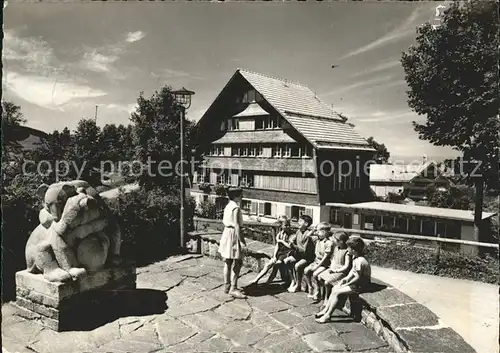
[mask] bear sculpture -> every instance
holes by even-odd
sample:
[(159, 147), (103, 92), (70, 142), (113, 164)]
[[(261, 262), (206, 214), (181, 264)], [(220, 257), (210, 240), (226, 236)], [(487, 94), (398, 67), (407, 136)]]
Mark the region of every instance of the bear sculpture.
[(28, 240), (25, 251), (28, 272), (43, 274), (44, 278), (51, 282), (63, 282), (77, 279), (90, 271), (96, 271), (106, 266), (118, 266), (121, 262), (120, 256), (121, 238), (120, 228), (108, 208), (95, 189), (88, 182), (81, 180), (62, 182), (49, 185), (43, 184), (37, 189), (37, 194), (43, 201), (44, 206), (39, 215), (40, 223), (31, 234)]

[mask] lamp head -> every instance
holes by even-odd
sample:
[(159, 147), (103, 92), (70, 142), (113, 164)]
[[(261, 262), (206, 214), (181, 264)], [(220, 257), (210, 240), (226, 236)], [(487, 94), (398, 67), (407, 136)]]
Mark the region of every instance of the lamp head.
[(191, 105), (191, 96), (195, 94), (195, 92), (188, 90), (184, 87), (180, 89), (172, 91), (172, 93), (174, 96), (177, 102), (182, 105), (185, 109), (189, 108)]

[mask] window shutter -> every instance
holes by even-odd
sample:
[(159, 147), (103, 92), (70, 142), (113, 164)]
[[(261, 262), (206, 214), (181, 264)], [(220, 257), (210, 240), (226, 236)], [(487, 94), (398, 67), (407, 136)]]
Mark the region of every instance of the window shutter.
[(285, 209), (285, 215), (288, 217), (286, 218), (291, 218), (291, 206), (286, 206)]
[(260, 215), (264, 215), (265, 211), (265, 204), (260, 202), (259, 201), (258, 208), (258, 214)]
[(231, 185), (235, 186), (239, 186), (239, 175), (237, 173), (233, 173), (232, 175), (231, 173)]
[(276, 217), (278, 216), (277, 213), (277, 204), (275, 203), (271, 203), (271, 215), (272, 217)]
[(258, 203), (254, 202), (251, 201), (251, 213), (253, 214), (257, 214), (258, 212)]

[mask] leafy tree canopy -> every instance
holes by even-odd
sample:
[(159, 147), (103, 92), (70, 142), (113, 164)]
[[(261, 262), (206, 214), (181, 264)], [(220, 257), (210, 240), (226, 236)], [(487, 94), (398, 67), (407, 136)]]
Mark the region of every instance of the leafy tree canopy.
[(374, 158), (379, 164), (383, 164), (387, 163), (390, 157), (390, 153), (387, 149), (385, 145), (386, 144), (381, 144), (376, 141), (375, 141), (373, 137), (369, 137), (367, 140), (371, 147), (373, 147), (376, 151)]
[[(144, 98), (142, 91), (137, 101), (138, 108), (132, 113), (131, 120), (134, 125), (134, 137), (136, 149), (136, 160), (140, 161), (143, 166), (148, 168), (142, 170), (142, 174), (139, 178), (139, 184), (147, 189), (160, 187), (164, 190), (178, 190), (180, 182), (178, 169), (180, 165), (180, 120), (182, 107), (177, 103), (170, 87), (165, 86), (148, 98)], [(194, 122), (184, 119), (185, 130), (184, 149), (184, 160), (190, 162), (191, 152), (195, 147), (196, 127)], [(184, 163), (184, 173), (190, 172), (191, 168), (189, 163)]]
[(417, 113), (426, 117), (425, 122), (413, 122), (414, 128), (418, 133), (420, 138), (439, 146), (449, 146), (463, 153), (464, 158), (481, 161), (483, 175), (488, 185), (498, 182), (498, 172), (500, 141), (499, 97), (498, 92), (499, 78), (498, 71), (499, 51), (499, 20), (496, 2), (473, 0), (465, 2), (454, 2), (445, 12), (440, 26), (434, 29), (429, 23), (418, 28), (417, 33), (416, 44), (402, 55), (402, 63), (406, 76), (406, 81), (410, 89), (407, 93), (409, 106)]

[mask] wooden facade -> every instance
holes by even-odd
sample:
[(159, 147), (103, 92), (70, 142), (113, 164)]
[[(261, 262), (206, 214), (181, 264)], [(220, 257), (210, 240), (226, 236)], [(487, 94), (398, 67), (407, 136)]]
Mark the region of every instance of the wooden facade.
[[(195, 185), (205, 183), (212, 185), (212, 195), (217, 185), (240, 186), (244, 191), (244, 207), (249, 215), (263, 216), (276, 219), (281, 213), (297, 220), (301, 214), (310, 214), (315, 222), (323, 221), (320, 208), (327, 202), (368, 201), (369, 190), (368, 175), (362, 168), (364, 161), (371, 159), (373, 152), (362, 138), (353, 135), (356, 142), (362, 144), (359, 149), (352, 145), (324, 150), (311, 137), (314, 131), (310, 129), (316, 123), (343, 129), (336, 133), (348, 137), (353, 134), (340, 118), (336, 119), (328, 113), (331, 108), (315, 98), (313, 93), (302, 86), (293, 92), (294, 86), (286, 81), (252, 74), (246, 76), (238, 70), (199, 122), (199, 128), (203, 133), (200, 140), (200, 147), (204, 154), (203, 163), (194, 175), (192, 194), (199, 200), (204, 199), (204, 192)], [(346, 170), (339, 173), (339, 169), (348, 164), (355, 166), (358, 160), (362, 167), (345, 176)], [(278, 104), (289, 105), (294, 112), (293, 125), (287, 110), (275, 108)], [(259, 81), (251, 83), (249, 77), (257, 77)], [(332, 174), (327, 169), (330, 165), (335, 166)], [(302, 107), (295, 103), (302, 100), (306, 104)], [(296, 124), (308, 121), (298, 129)], [(279, 95), (276, 86), (283, 90)], [(272, 104), (268, 97), (273, 97)]]

